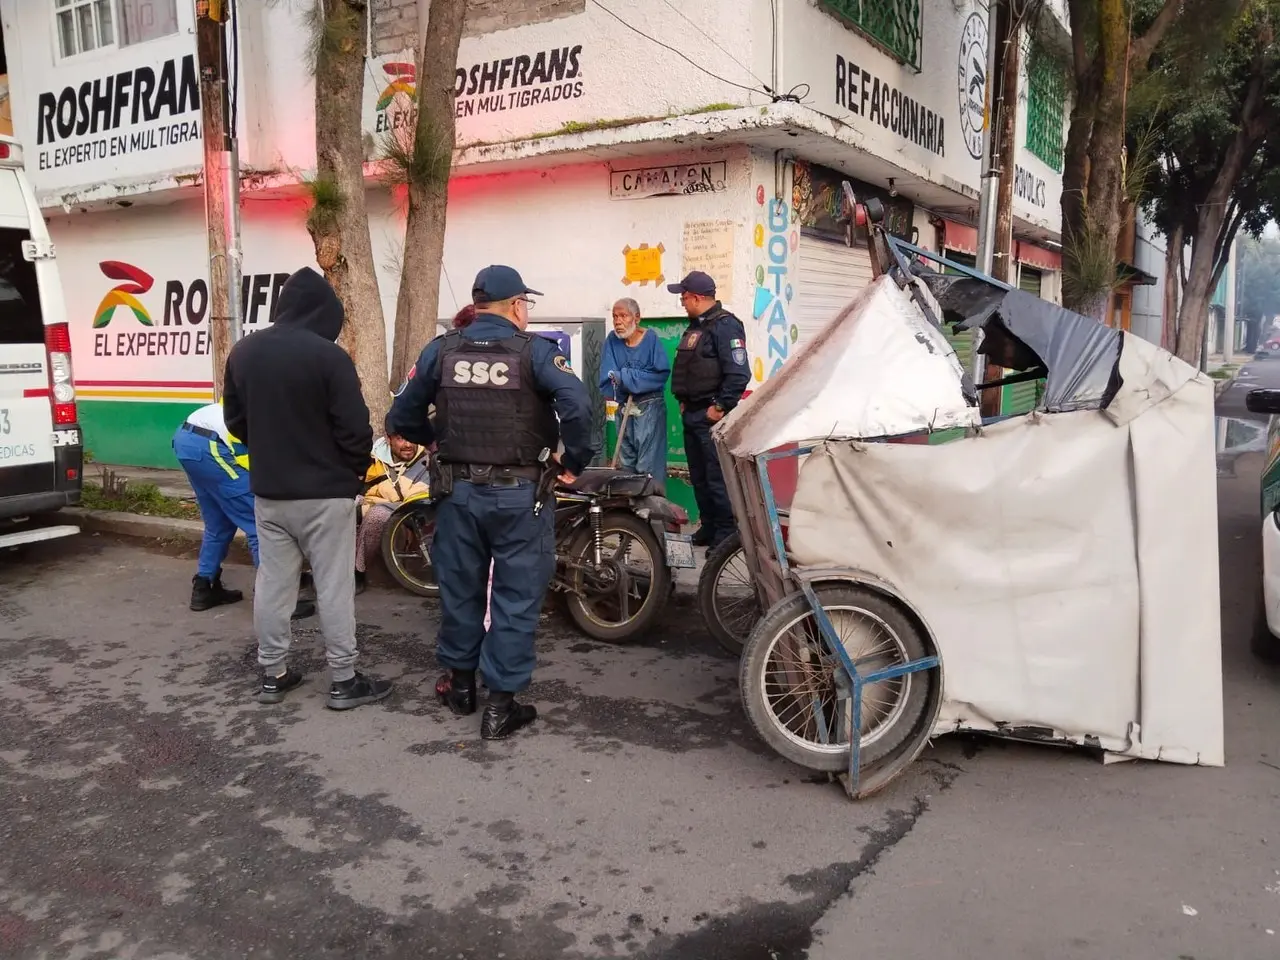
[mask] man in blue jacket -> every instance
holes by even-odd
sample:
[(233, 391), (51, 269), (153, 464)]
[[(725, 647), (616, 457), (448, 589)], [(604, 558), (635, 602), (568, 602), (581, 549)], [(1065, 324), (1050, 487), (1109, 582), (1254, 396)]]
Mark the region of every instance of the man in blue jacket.
[[(476, 670), (480, 670), (489, 693), (481, 724), (483, 739), (502, 739), (536, 719), (536, 709), (513, 698), (529, 686), (535, 662), (535, 633), (545, 595), (555, 568), (554, 503), (538, 509), (538, 486), (544, 472), (542, 453), (565, 446), (558, 458), (561, 482), (571, 484), (595, 456), (592, 411), (586, 388), (571, 369), (568, 360), (549, 339), (525, 332), (536, 292), (509, 266), (494, 265), (481, 270), (473, 283), (474, 321), (433, 340), (422, 352), (398, 394), (387, 419), (387, 430), (423, 446), (437, 445), (431, 483), (433, 500), (438, 503), (432, 559), (440, 589), (441, 621), (437, 646), (438, 661), (449, 671), (437, 680), (436, 694), (455, 715), (470, 715), (477, 710)], [(485, 630), (486, 598), (491, 562), (493, 573), (490, 628)], [(429, 418), (430, 406), (435, 405), (434, 425)]]
[(618, 426), (619, 466), (623, 470), (651, 474), (660, 485), (665, 486), (667, 441), (667, 410), (664, 391), (670, 372), (670, 363), (665, 349), (655, 331), (640, 328), (640, 309), (635, 300), (627, 298), (616, 302), (612, 311), (613, 331), (606, 338), (603, 350), (599, 385), (605, 398), (616, 401), (618, 408), (615, 419)]

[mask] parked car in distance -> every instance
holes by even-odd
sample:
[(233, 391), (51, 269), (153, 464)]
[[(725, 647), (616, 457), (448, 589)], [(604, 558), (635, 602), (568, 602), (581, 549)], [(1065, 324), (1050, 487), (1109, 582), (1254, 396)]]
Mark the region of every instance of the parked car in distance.
[(1262, 583), (1251, 644), (1254, 655), (1269, 661), (1280, 661), (1280, 389), (1255, 389), (1246, 394), (1245, 405), (1250, 412), (1268, 416), (1266, 459), (1260, 479), (1261, 544), (1262, 548)]

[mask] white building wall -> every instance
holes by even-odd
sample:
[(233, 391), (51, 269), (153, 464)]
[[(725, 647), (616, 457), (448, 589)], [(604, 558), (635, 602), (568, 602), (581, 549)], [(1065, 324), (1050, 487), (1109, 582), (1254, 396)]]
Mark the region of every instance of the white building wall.
[[(679, 301), (665, 289), (691, 267), (705, 268), (722, 278), (721, 299), (751, 327), (753, 273), (759, 256), (753, 245), (755, 158), (743, 148), (643, 159), (644, 165), (723, 163), (728, 174), (723, 189), (712, 192), (618, 200), (611, 193), (611, 166), (597, 163), (486, 177), (458, 177), (451, 185), (440, 307), (441, 318), (447, 318), (468, 301), (475, 272), (491, 263), (511, 263), (545, 296), (538, 298), (535, 320), (609, 316), (611, 305), (620, 297), (634, 297), (647, 317), (682, 317)], [(65, 277), (79, 279), (66, 286), (78, 380), (113, 384), (109, 391), (166, 392), (158, 383), (182, 383), (183, 399), (201, 399), (211, 388), (213, 374), (209, 352), (204, 211), (198, 199), (96, 214), (53, 217), (50, 226)], [(250, 280), (245, 329), (251, 331), (268, 320), (277, 281), (303, 266), (315, 266), (313, 244), (305, 229), (306, 201), (300, 196), (287, 199), (247, 198), (242, 213), (244, 272)], [(403, 206), (389, 191), (376, 187), (369, 191), (370, 229), (390, 345), (403, 251)], [(103, 271), (107, 260), (145, 273), (137, 298), (146, 319), (121, 304), (96, 328), (104, 298), (122, 282)], [(627, 248), (660, 248), (661, 277), (627, 283)], [(613, 163), (614, 170), (627, 170), (637, 164)]]
[(1139, 210), (1135, 244), (1135, 267), (1157, 278), (1157, 284), (1149, 286), (1136, 286), (1133, 291), (1131, 313), (1131, 332), (1155, 344), (1160, 345), (1163, 330), (1165, 262), (1167, 244), (1164, 238)]
[[(896, 174), (898, 190), (920, 202), (930, 198), (921, 194), (921, 185), (939, 185), (950, 191), (953, 210), (976, 205), (981, 173), (982, 106), (986, 91), (974, 62), (985, 72), (987, 9), (979, 0), (951, 0), (923, 4), (920, 70), (898, 61), (812, 0), (780, 0), (782, 35), (782, 90), (799, 89), (807, 105), (850, 126), (861, 149), (897, 168), (881, 167), (881, 184)], [(1020, 104), (1017, 160), (1022, 188), (1015, 191), (1014, 212), (1023, 225), (1060, 233), (1061, 175), (1024, 149), (1026, 104)], [(932, 205), (945, 212), (946, 201)]]

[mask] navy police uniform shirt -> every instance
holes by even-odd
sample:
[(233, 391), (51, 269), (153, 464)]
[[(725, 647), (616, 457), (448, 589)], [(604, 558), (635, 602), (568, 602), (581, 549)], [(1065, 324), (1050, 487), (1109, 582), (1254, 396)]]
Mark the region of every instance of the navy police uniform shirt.
[[(532, 363), (536, 389), (551, 401), (558, 419), (563, 446), (562, 466), (571, 473), (580, 474), (596, 455), (592, 433), (593, 421), (590, 398), (585, 385), (572, 371), (567, 359), (552, 340), (532, 333)], [(439, 385), (436, 368), (444, 337), (438, 337), (425, 347), (394, 400), (387, 422), (390, 430), (412, 442), (428, 447), (436, 441), (428, 416), (428, 410), (434, 402)], [(498, 315), (481, 313), (460, 334), (467, 341), (489, 341), (509, 338), (519, 330), (511, 321)]]
[(720, 385), (713, 402), (727, 412), (733, 409), (740, 401), (751, 379), (745, 339), (745, 330), (742, 321), (717, 303), (709, 312), (691, 323), (690, 330), (701, 329), (708, 315), (719, 311), (719, 315), (710, 330), (721, 372)]

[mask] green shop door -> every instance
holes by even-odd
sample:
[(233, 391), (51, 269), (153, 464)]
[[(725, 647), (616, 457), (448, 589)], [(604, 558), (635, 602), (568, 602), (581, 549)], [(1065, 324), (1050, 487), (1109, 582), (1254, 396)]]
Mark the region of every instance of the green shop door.
[[(696, 522), (698, 514), (693, 492), (688, 480), (688, 466), (683, 441), (683, 430), (678, 403), (671, 393), (669, 379), (666, 390), (668, 444), (667, 449), (668, 468), (667, 497), (687, 511), (691, 520)], [(643, 319), (640, 326), (657, 332), (672, 365), (681, 336), (688, 325), (688, 318), (676, 318)], [(617, 438), (616, 422), (608, 421), (605, 428), (605, 448), (607, 457), (611, 458), (616, 448)]]

